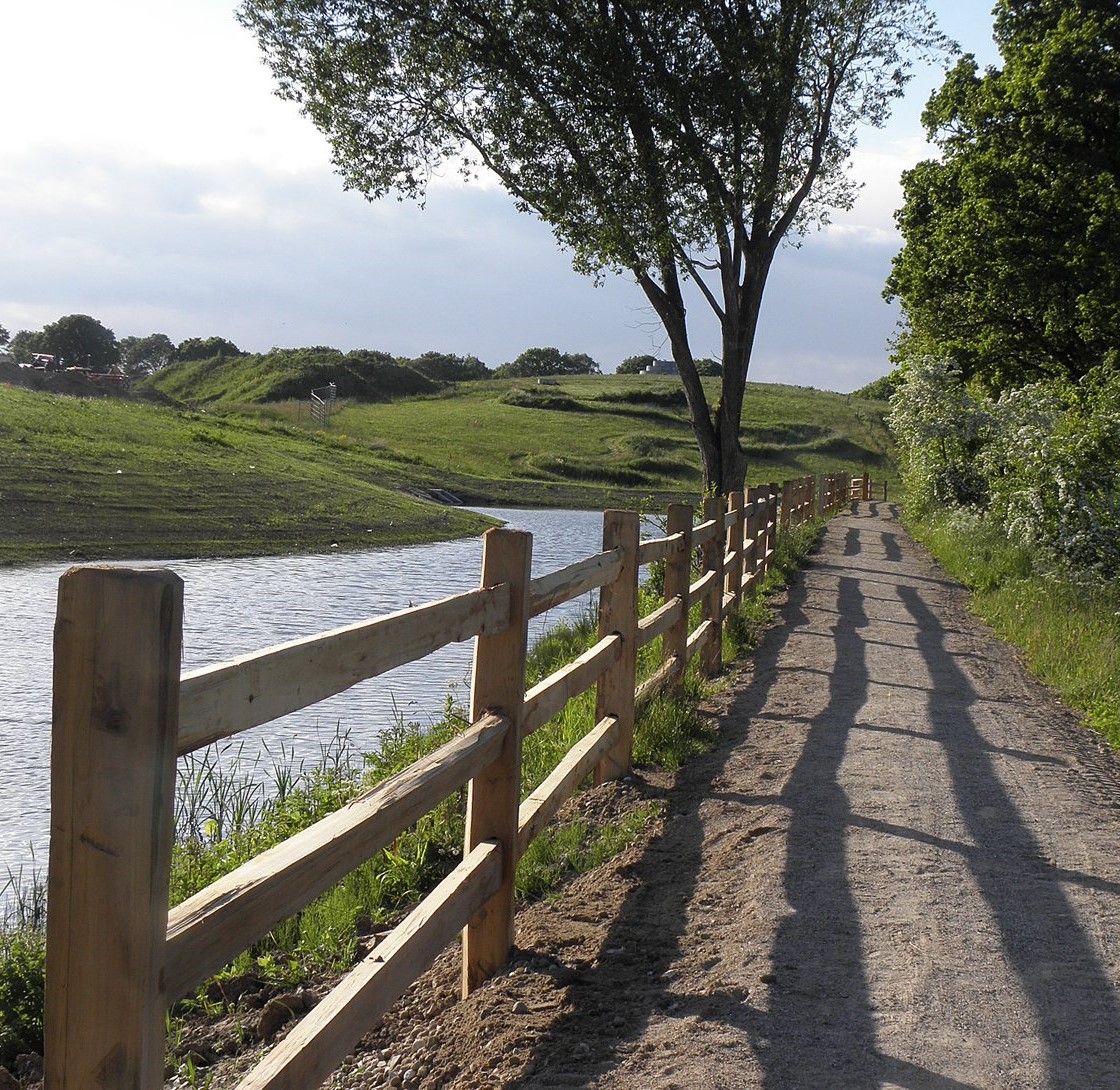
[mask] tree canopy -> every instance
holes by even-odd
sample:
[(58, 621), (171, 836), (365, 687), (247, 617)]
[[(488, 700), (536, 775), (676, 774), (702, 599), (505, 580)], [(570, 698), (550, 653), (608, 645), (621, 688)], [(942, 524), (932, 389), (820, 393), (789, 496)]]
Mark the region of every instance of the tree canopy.
[(401, 359), (399, 363), (409, 366), (429, 379), (440, 382), (457, 382), (484, 379), (490, 376), (490, 372), (483, 362), (472, 355), (464, 356), (434, 351), (429, 351), (414, 359)]
[[(498, 178), (521, 208), (546, 220), (584, 272), (622, 271), (633, 276), (663, 324), (684, 387), (709, 489), (741, 488), (747, 467), (739, 439), (743, 392), (766, 278), (780, 240), (852, 200), (854, 185), (844, 168), (860, 123), (881, 124), (906, 82), (909, 52), (940, 44), (923, 0), (438, 0), (244, 0), (238, 16), (257, 36), (284, 95), (296, 100), (329, 139), (343, 183), (375, 199), (391, 191), (421, 198), (432, 175), (454, 161), (468, 174), (483, 168)], [(723, 374), (719, 404), (709, 406), (693, 361), (686, 318), (685, 280), (693, 280), (722, 327)]]
[(524, 351), (513, 361), (499, 367), (495, 373), (499, 377), (539, 377), (563, 375), (600, 374), (599, 364), (586, 353), (563, 353), (555, 347), (534, 347)]
[(38, 347), (32, 350), (55, 356), (63, 366), (83, 368), (94, 372), (107, 373), (119, 360), (119, 349), (114, 333), (93, 317), (83, 314), (74, 314), (61, 317), (55, 322), (45, 326), (37, 338)]
[(901, 340), (902, 354), (934, 353), (952, 359), (966, 377), (977, 376), (992, 389), (1019, 385), (1049, 375), (1078, 379), (1120, 347), (1120, 14), (1115, 3), (1081, 0), (1002, 0), (996, 12), (995, 34), (1004, 65), (980, 72), (973, 57), (964, 56), (930, 100), (922, 120), (941, 157), (920, 163), (904, 176), (905, 202), (897, 217), (904, 241), (884, 294), (900, 298), (908, 327)]
[(9, 338), (8, 348), (10, 353), (20, 364), (29, 364), (32, 360), (34, 354), (45, 351), (42, 345), (42, 331), (20, 330)]
[(655, 356), (648, 354), (641, 354), (628, 357), (620, 362), (615, 373), (620, 375), (639, 374), (657, 361)]
[(175, 345), (167, 335), (162, 333), (152, 333), (146, 337), (128, 336), (121, 339), (119, 343), (121, 367), (130, 378), (139, 378), (159, 370), (168, 364), (175, 356)]
[(204, 360), (217, 357), (230, 358), (245, 355), (233, 342), (218, 336), (212, 336), (207, 338), (189, 338), (179, 343), (175, 350), (174, 359), (181, 362)]

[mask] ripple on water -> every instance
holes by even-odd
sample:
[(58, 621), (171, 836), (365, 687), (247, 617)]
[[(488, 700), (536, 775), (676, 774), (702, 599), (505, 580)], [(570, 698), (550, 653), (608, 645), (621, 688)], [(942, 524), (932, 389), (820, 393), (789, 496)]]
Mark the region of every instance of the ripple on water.
[[(171, 567), (184, 578), (184, 671), (477, 587), (482, 539), (472, 538), (449, 542), (313, 556), (138, 562), (134, 565)], [(0, 570), (0, 765), (3, 788), (0, 794), (0, 873), (46, 863), (49, 832), (49, 773), (52, 633), (58, 579), (71, 565), (54, 564)], [(409, 664), (303, 711), (245, 733), (228, 751), (252, 758), (284, 749), (297, 760), (314, 761), (320, 754), (320, 744), (341, 726), (359, 750), (371, 748), (379, 733), (398, 715), (424, 723), (440, 715), (450, 686), (466, 697), (473, 643), (450, 645), (419, 663)], [(533, 575), (556, 569), (600, 550), (602, 516), (595, 512), (483, 510), (535, 535)], [(534, 632), (559, 615), (572, 616), (584, 605), (571, 603), (534, 623)]]

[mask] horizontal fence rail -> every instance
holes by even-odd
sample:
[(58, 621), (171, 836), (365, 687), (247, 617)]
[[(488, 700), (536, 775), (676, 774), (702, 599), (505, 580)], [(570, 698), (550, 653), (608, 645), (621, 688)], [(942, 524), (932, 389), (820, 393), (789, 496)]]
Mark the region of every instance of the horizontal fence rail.
[[(585, 779), (601, 782), (626, 774), (631, 765), (636, 709), (659, 692), (679, 686), (693, 658), (704, 676), (720, 670), (723, 621), (771, 569), (779, 534), (871, 496), (870, 479), (827, 474), (706, 500), (701, 514), (680, 503), (668, 508), (663, 536), (642, 541), (636, 512), (606, 511), (601, 553), (530, 580), (531, 535), (493, 529), (486, 534), (479, 589), (286, 644), (180, 675), (183, 583), (174, 572), (91, 567), (72, 569), (60, 579), (55, 641), (45, 1065), (47, 1090), (155, 1090), (163, 1085), (166, 1011), (179, 999), (369, 859), (466, 784), (468, 791), (464, 860), (238, 1084), (238, 1090), (311, 1089), (321, 1083), (458, 932), (463, 932), (463, 991), (469, 992), (505, 963), (513, 942), (513, 875), (518, 859)], [(168, 905), (176, 756), (313, 704), (455, 641), (475, 638), (469, 726), (442, 746), (289, 839), (250, 860), (171, 910)], [(572, 662), (526, 690), (528, 619), (594, 590), (599, 590), (599, 641)], [(579, 694), (595, 688), (595, 724), (538, 787), (521, 798), (521, 745)], [(662, 564), (663, 601), (644, 618), (637, 607), (641, 568)], [(661, 639), (660, 662), (639, 685), (636, 676), (637, 651)]]

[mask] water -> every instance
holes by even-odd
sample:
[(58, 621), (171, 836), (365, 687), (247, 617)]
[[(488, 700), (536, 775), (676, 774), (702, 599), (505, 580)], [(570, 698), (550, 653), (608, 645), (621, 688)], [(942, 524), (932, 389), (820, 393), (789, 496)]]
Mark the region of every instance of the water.
[[(184, 671), (470, 589), (478, 586), (482, 546), (480, 537), (447, 542), (328, 555), (214, 560), (134, 561), (129, 565), (170, 567), (184, 579)], [(52, 639), (58, 580), (70, 564), (54, 564), (0, 571), (0, 872), (46, 865), (49, 834), (49, 775)], [(261, 752), (291, 755), (314, 762), (324, 740), (341, 727), (359, 750), (371, 748), (379, 733), (398, 715), (424, 724), (439, 716), (450, 688), (466, 702), (473, 641), (466, 641), (359, 685), (311, 708), (246, 732), (226, 745), (227, 758), (239, 749), (249, 759)], [(533, 576), (554, 570), (601, 550), (602, 516), (598, 512), (479, 509), (533, 535)], [(587, 606), (576, 601), (534, 620), (531, 636), (559, 617), (572, 617)]]

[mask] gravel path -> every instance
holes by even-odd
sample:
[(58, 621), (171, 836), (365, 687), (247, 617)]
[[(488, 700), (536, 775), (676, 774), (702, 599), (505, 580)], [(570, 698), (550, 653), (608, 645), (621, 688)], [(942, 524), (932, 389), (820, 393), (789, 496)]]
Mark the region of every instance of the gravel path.
[(738, 1090), (1115, 1090), (1120, 1082), (1120, 764), (966, 609), (967, 596), (903, 532), (893, 505), (866, 503), (830, 524), (809, 568), (794, 580), (781, 615), (749, 667), (712, 705), (723, 721), (722, 744), (674, 778), (645, 777), (586, 796), (580, 805), (620, 811), (661, 798), (665, 814), (625, 856), (573, 883), (560, 898), (521, 913), (514, 967), (456, 1004), (454, 950), (445, 955), (333, 1085), (350, 1088), (398, 1084), (461, 1087), (734, 1088)]

